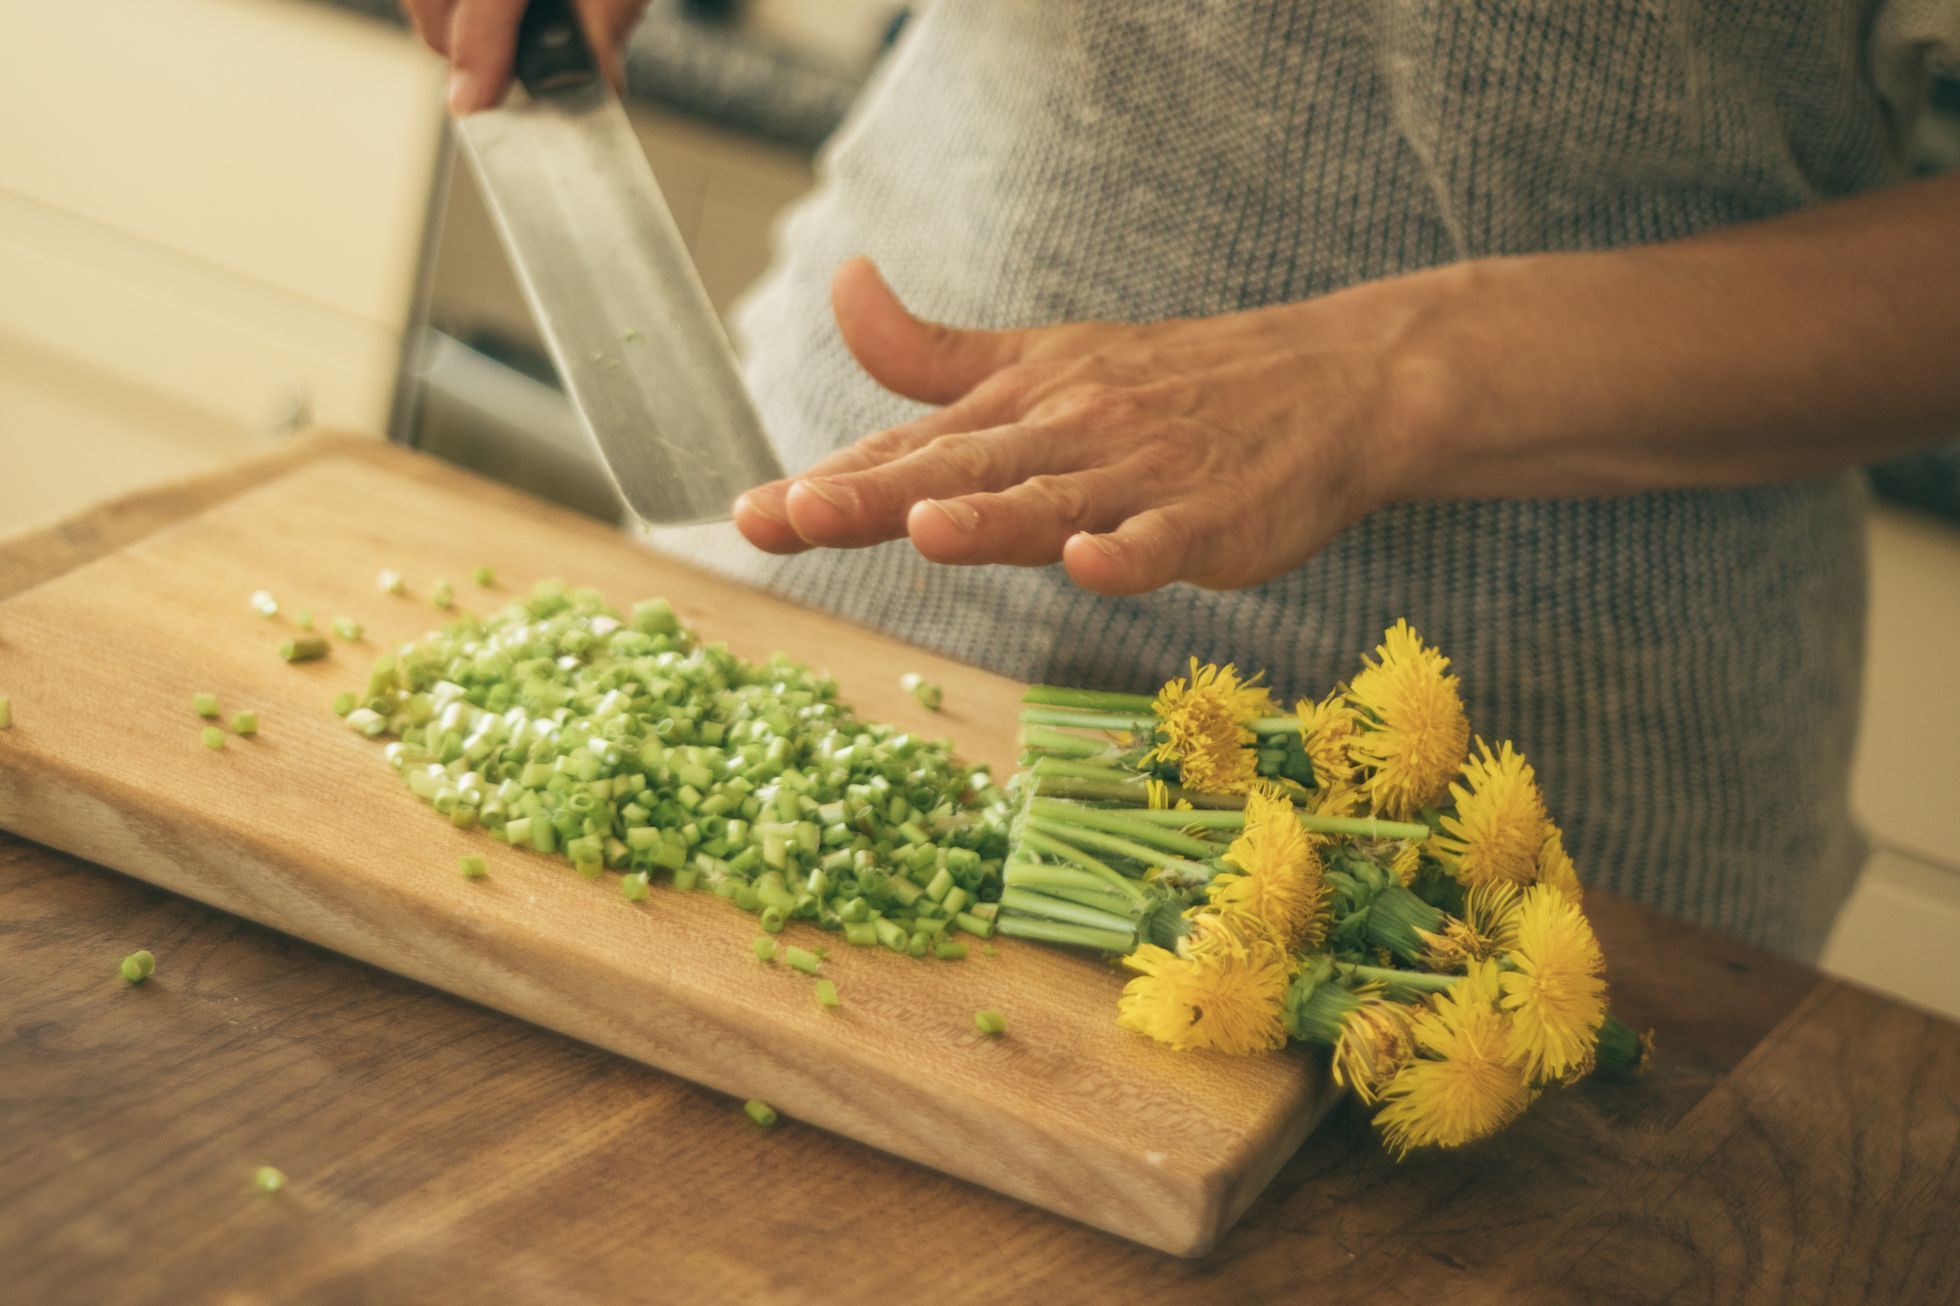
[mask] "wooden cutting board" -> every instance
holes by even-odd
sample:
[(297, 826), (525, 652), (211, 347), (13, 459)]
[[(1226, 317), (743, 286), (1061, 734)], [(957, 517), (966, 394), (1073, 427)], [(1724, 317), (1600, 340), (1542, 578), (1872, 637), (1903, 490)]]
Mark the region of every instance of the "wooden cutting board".
[[(550, 860), (451, 827), (407, 792), (374, 743), (349, 732), (328, 708), (336, 691), (360, 687), (376, 654), (441, 623), (426, 594), (438, 577), (455, 582), (459, 605), (489, 610), (544, 577), (597, 586), (617, 605), (665, 595), (694, 630), (751, 658), (779, 650), (832, 672), (861, 715), (955, 740), (964, 756), (1010, 768), (1019, 685), (664, 559), (574, 515), (395, 449), (331, 438), (206, 509), (0, 603), (0, 691), (12, 698), (14, 727), (0, 733), (0, 827), (590, 1042), (1171, 1253), (1206, 1251), (1302, 1140), (1332, 1098), (1304, 1058), (1176, 1054), (1114, 1025), (1121, 975), (1103, 962), (1007, 940), (960, 963), (916, 961), (793, 924), (787, 941), (825, 944), (842, 1006), (818, 1008), (808, 976), (754, 958), (755, 921), (711, 895), (658, 889), (640, 906)], [(317, 663), (286, 665), (274, 651), (302, 606), (321, 624), (343, 614), (365, 623), (368, 638)], [(189, 699), (201, 690), (260, 713), (260, 734), (207, 751)], [(945, 711), (928, 714), (897, 683), (910, 670), (944, 686)], [(1005, 1037), (981, 1036), (971, 1014), (989, 1006), (1005, 1013)], [(246, 602), (261, 587), (278, 596), (283, 616), (266, 622)], [(455, 869), (464, 852), (487, 857), (489, 878), (468, 882)], [(375, 584), (382, 567), (407, 577), (409, 596), (388, 597)], [(495, 592), (470, 583), (479, 562), (497, 569)], [(195, 983), (163, 953), (160, 981)]]

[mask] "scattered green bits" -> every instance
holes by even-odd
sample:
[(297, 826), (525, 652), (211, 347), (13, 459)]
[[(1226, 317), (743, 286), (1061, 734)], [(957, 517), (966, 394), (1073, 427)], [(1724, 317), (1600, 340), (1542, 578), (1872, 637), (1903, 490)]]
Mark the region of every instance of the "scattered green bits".
[(344, 717), (353, 711), (357, 703), (357, 696), (351, 692), (342, 692), (336, 695), (332, 701), (332, 709), (336, 715)]
[(454, 600), (454, 589), (450, 582), (445, 579), (436, 582), (431, 591), (431, 601), (438, 608), (447, 609), (453, 606)]
[(947, 940), (942, 940), (935, 945), (934, 953), (937, 958), (943, 960), (955, 960), (964, 959), (968, 954), (968, 945), (963, 942)]
[(259, 719), (256, 711), (242, 710), (234, 713), (231, 719), (231, 727), (234, 733), (240, 736), (251, 736), (257, 733), (259, 725)]
[(365, 631), (362, 625), (348, 617), (343, 616), (335, 618), (332, 624), (332, 629), (344, 640), (352, 642), (361, 640)]
[(778, 1122), (779, 1116), (775, 1109), (768, 1104), (758, 1099), (750, 1099), (744, 1105), (744, 1112), (750, 1120), (763, 1129), (773, 1128)]
[(489, 565), (478, 565), (473, 574), (474, 581), (478, 586), (487, 588), (495, 586), (496, 581), (496, 573)]
[(391, 569), (382, 569), (378, 575), (378, 585), (381, 590), (386, 593), (399, 596), (406, 592), (403, 578), (399, 573)]
[(278, 615), (279, 607), (276, 599), (269, 591), (259, 590), (252, 593), (249, 600), (252, 609), (264, 619), (270, 619)]
[(784, 959), (790, 966), (809, 974), (816, 974), (821, 965), (822, 959), (814, 952), (792, 945), (785, 948)]
[(281, 1192), (286, 1184), (286, 1176), (277, 1168), (270, 1166), (259, 1166), (255, 1172), (253, 1181), (254, 1185), (259, 1191), (269, 1194)]
[(645, 901), (649, 894), (650, 877), (644, 872), (635, 872), (623, 876), (621, 882), (621, 891), (626, 900), (635, 903)]
[(943, 700), (943, 695), (939, 686), (926, 680), (917, 673), (907, 672), (900, 679), (901, 688), (910, 693), (925, 707), (936, 712), (940, 710)]
[(314, 628), (314, 618), (310, 609), (299, 609), (295, 616), (294, 623), (301, 629), (310, 630)]
[(819, 978), (815, 987), (816, 1000), (819, 1006), (827, 1008), (834, 1008), (840, 1005), (840, 1001), (835, 983), (826, 978)]
[(330, 651), (327, 639), (317, 635), (306, 635), (287, 639), (281, 642), (278, 651), (281, 658), (289, 663), (316, 660), (325, 656)]
[(206, 718), (217, 718), (221, 712), (219, 701), (217, 695), (207, 692), (199, 692), (194, 694), (192, 700), (193, 708), (197, 715)]
[(141, 984), (154, 973), (156, 963), (153, 955), (147, 948), (132, 953), (121, 960), (120, 967), (121, 977), (130, 984)]
[(773, 937), (765, 935), (757, 938), (753, 941), (752, 949), (756, 957), (763, 962), (773, 962), (776, 954), (776, 941)]
[(465, 855), (459, 858), (459, 868), (463, 877), (472, 879), (481, 878), (487, 875), (487, 863), (483, 857), (475, 855)]
[(996, 1009), (985, 1009), (974, 1014), (974, 1024), (984, 1035), (1001, 1035), (1005, 1028), (1004, 1016)]
[(204, 748), (215, 750), (222, 750), (225, 746), (226, 742), (223, 730), (214, 726), (207, 726), (202, 731), (201, 737)]

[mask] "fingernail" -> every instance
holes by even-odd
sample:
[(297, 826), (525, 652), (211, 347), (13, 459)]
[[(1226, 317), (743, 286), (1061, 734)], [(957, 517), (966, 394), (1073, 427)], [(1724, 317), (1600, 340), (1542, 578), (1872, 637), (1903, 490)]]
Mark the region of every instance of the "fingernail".
[(955, 528), (963, 532), (971, 532), (979, 523), (980, 515), (976, 509), (970, 505), (956, 500), (936, 500), (928, 500)]
[(1121, 558), (1121, 548), (1111, 537), (1086, 532), (1079, 532), (1076, 538), (1087, 539), (1109, 558), (1116, 559)]
[(454, 70), (449, 76), (446, 91), (446, 101), (451, 115), (459, 115), (465, 112), (465, 105), (469, 104), (468, 93), (471, 81), (469, 74), (461, 70)]
[(831, 480), (817, 478), (801, 480), (797, 483), (836, 509), (847, 514), (856, 512), (859, 505), (857, 494), (848, 486)]
[(769, 499), (745, 492), (736, 500), (735, 509), (736, 513), (749, 512), (779, 524), (787, 524), (787, 520), (778, 505)]

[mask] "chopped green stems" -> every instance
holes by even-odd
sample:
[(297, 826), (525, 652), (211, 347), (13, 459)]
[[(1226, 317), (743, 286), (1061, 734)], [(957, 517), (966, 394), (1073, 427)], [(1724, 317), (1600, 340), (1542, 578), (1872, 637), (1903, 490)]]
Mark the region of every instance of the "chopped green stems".
[(1052, 896), (1017, 886), (1009, 886), (1003, 889), (1000, 901), (1003, 911), (1000, 921), (1003, 932), (1010, 913), (1078, 924), (1119, 934), (1134, 936), (1134, 924), (1128, 916)]
[(487, 875), (487, 862), (483, 857), (474, 855), (465, 855), (459, 858), (459, 869), (463, 877), (472, 879), (481, 878)]
[(1069, 841), (1120, 854), (1150, 867), (1158, 867), (1175, 873), (1180, 879), (1200, 884), (1209, 880), (1213, 872), (1211, 865), (1175, 856), (1166, 851), (1090, 827), (1031, 818), (1025, 825), (1025, 830), (1057, 837), (1066, 835)]
[(284, 640), (279, 646), (279, 657), (288, 662), (295, 662), (315, 660), (326, 656), (329, 651), (328, 641), (323, 637), (315, 635), (306, 635)]
[(997, 923), (997, 932), (1005, 936), (1087, 948), (1106, 953), (1126, 953), (1135, 946), (1137, 939), (1135, 929), (1121, 930), (1104, 929), (1035, 917), (1009, 914), (1001, 916)]
[(998, 949), (992, 943), (985, 943), (982, 947), (983, 954), (990, 957), (999, 955)]
[(474, 569), (473, 578), (476, 585), (487, 588), (492, 587), (496, 584), (496, 573), (489, 565), (479, 565)]
[(215, 719), (222, 714), (217, 694), (206, 692), (198, 692), (193, 695), (193, 709), (198, 716)]
[(918, 673), (908, 672), (901, 676), (901, 687), (931, 711), (939, 711), (943, 701), (943, 693), (939, 686), (925, 680)]
[(793, 945), (785, 947), (783, 957), (786, 963), (792, 967), (809, 974), (816, 974), (821, 965), (821, 958), (814, 952)]
[(225, 734), (222, 729), (214, 726), (207, 726), (202, 730), (201, 735), (202, 744), (206, 749), (219, 750), (224, 748), (226, 744)]
[(778, 1122), (779, 1116), (775, 1109), (761, 1100), (751, 1099), (744, 1103), (744, 1112), (751, 1121), (763, 1129), (773, 1128)]
[(966, 958), (968, 954), (968, 945), (963, 942), (948, 940), (942, 940), (934, 946), (934, 955), (940, 960), (957, 960)]
[(1022, 697), (1023, 704), (1073, 708), (1085, 710), (1138, 714), (1152, 712), (1154, 698), (1150, 695), (1077, 689), (1050, 685), (1030, 685)]
[(1132, 812), (1091, 807), (1058, 799), (1035, 797), (1028, 804), (1029, 816), (1047, 823), (1066, 823), (1121, 834), (1133, 840), (1150, 844), (1162, 849), (1202, 857), (1209, 857), (1220, 851), (1216, 845), (1181, 832), (1165, 823), (1134, 820)]
[[(1060, 858), (1092, 876), (1105, 889), (1111, 889), (1135, 901), (1141, 902), (1148, 896), (1143, 887), (1130, 877), (1124, 875), (1089, 853), (1062, 839), (1038, 829), (1028, 828), (1023, 831), (1021, 843), (1028, 850), (1048, 856)], [(1032, 884), (1040, 882), (1038, 878), (1025, 881)], [(1077, 887), (1094, 887), (1089, 884)]]
[(5, 729), (10, 727), (12, 723), (10, 699), (5, 694), (0, 694), (0, 729)]
[(1392, 968), (1336, 963), (1337, 973), (1356, 982), (1379, 982), (1389, 987), (1418, 992), (1440, 992), (1449, 990), (1462, 976), (1412, 972)]
[(453, 606), (454, 600), (454, 589), (450, 582), (445, 579), (438, 579), (432, 588), (430, 593), (431, 601), (437, 608), (447, 609)]
[(967, 934), (984, 939), (992, 935), (996, 927), (995, 920), (979, 917), (967, 912), (959, 912), (953, 918), (954, 927)]
[(1145, 794), (1144, 777), (1135, 771), (1050, 756), (1036, 758), (1030, 767), (1035, 776), (1095, 780), (1128, 787), (1141, 799)]
[[(1079, 758), (1110, 755), (1115, 749), (1109, 740), (1040, 726), (1025, 726), (1020, 733), (1020, 742), (1023, 748), (1035, 752)], [(1129, 778), (1140, 780), (1133, 772)]]
[(255, 1188), (264, 1193), (271, 1194), (280, 1192), (286, 1185), (287, 1179), (283, 1172), (273, 1166), (259, 1166), (255, 1172), (253, 1181)]
[[(1400, 822), (1367, 817), (1324, 816), (1301, 811), (1299, 818), (1302, 826), (1311, 832), (1381, 839), (1427, 839), (1432, 833), (1431, 827), (1419, 822)], [(1142, 810), (1125, 814), (1133, 820), (1150, 824), (1191, 828), (1239, 829), (1244, 825), (1243, 810), (1212, 811)]]
[(649, 896), (650, 877), (644, 872), (635, 872), (623, 876), (621, 880), (621, 891), (627, 902), (644, 902)]
[(975, 1013), (973, 1021), (981, 1033), (992, 1036), (1004, 1033), (1005, 1023), (1002, 1013), (997, 1009), (986, 1009)]
[(248, 710), (242, 710), (233, 714), (231, 721), (231, 727), (234, 733), (240, 736), (250, 736), (257, 733), (259, 723), (257, 712)]
[(269, 591), (259, 590), (252, 593), (249, 600), (251, 608), (263, 618), (270, 619), (277, 616), (280, 609), (276, 599)]
[(333, 631), (344, 640), (352, 642), (362, 640), (364, 633), (364, 627), (358, 622), (344, 616), (335, 618), (332, 624)]
[(130, 984), (138, 984), (148, 979), (155, 971), (155, 959), (152, 953), (147, 949), (134, 952), (122, 959), (119, 969), (120, 976)]
[(775, 961), (777, 947), (777, 940), (769, 934), (753, 939), (752, 950), (758, 960), (767, 963)]
[(392, 595), (402, 595), (405, 591), (405, 586), (403, 578), (398, 572), (390, 569), (382, 569), (378, 575), (378, 585), (381, 590)]
[(759, 922), (762, 929), (771, 934), (780, 933), (787, 923), (787, 914), (780, 906), (768, 906), (761, 912)]
[(343, 692), (336, 695), (332, 701), (332, 709), (336, 715), (344, 717), (353, 711), (357, 703), (357, 697), (351, 692)]
[(828, 1008), (834, 1008), (840, 1005), (838, 993), (834, 982), (826, 978), (818, 978), (815, 987), (815, 994), (818, 1006)]
[(1024, 725), (1043, 725), (1147, 734), (1154, 729), (1155, 720), (1154, 716), (1039, 707), (1025, 708), (1019, 716)]

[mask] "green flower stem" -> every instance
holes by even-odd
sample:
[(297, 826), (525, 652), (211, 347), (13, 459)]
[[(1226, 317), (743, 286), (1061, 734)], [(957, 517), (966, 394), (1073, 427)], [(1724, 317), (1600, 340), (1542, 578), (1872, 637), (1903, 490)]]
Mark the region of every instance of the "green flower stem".
[(1344, 977), (1356, 982), (1379, 982), (1391, 987), (1422, 992), (1443, 992), (1449, 990), (1463, 976), (1412, 972), (1391, 968), (1344, 964), (1337, 964), (1337, 969)]
[(1112, 730), (1149, 735), (1155, 728), (1155, 716), (1116, 712), (1108, 712), (1037, 706), (1022, 709), (1019, 719), (1023, 725), (1057, 726), (1079, 729)]
[(1146, 866), (1153, 866), (1176, 872), (1181, 878), (1198, 883), (1208, 882), (1214, 870), (1209, 864), (1171, 855), (1162, 850), (1095, 829), (1072, 824), (1056, 823), (1037, 818), (1030, 820), (1025, 828), (1054, 836), (1063, 836), (1072, 841), (1128, 857)]
[[(1036, 771), (1032, 777), (1031, 791), (1038, 796), (1122, 804), (1141, 812), (1147, 795), (1142, 776), (1132, 773), (1133, 778), (1124, 782), (1081, 779), (1043, 775)], [(1238, 796), (1206, 794), (1172, 785), (1166, 788), (1171, 802), (1184, 801), (1199, 809), (1226, 809), (1241, 807), (1244, 800)]]
[(1049, 887), (1042, 891), (1048, 896), (1101, 911), (1120, 918), (1129, 919), (1134, 913), (1135, 904), (1129, 899), (1103, 888), (1091, 889), (1068, 887)]
[(1136, 771), (1043, 755), (1034, 761), (1031, 768), (1035, 775), (1094, 780), (1126, 785), (1142, 797), (1144, 791), (1141, 778)]
[[(1418, 822), (1398, 822), (1369, 817), (1342, 817), (1300, 812), (1298, 818), (1303, 827), (1311, 832), (1381, 839), (1402, 839), (1427, 838), (1432, 832), (1429, 826)], [(1134, 820), (1151, 824), (1226, 829), (1242, 829), (1245, 818), (1242, 810), (1195, 811), (1148, 810), (1130, 814)]]
[(1027, 804), (1030, 816), (1039, 820), (1083, 826), (1119, 834), (1138, 842), (1151, 844), (1157, 848), (1207, 858), (1219, 851), (1215, 844), (1191, 836), (1162, 822), (1137, 821), (1136, 813), (1081, 805), (1049, 798), (1035, 797)]
[(1397, 883), (1389, 883), (1373, 896), (1368, 907), (1367, 936), (1371, 943), (1388, 949), (1405, 960), (1417, 961), (1426, 950), (1419, 931), (1440, 934), (1446, 922), (1445, 913), (1424, 901), (1407, 888)]
[(1114, 931), (1134, 930), (1134, 923), (1128, 915), (1104, 910), (1017, 886), (1003, 887), (1000, 904), (1003, 917), (1010, 915), (1035, 916)]
[(1062, 840), (1038, 830), (1024, 830), (1021, 842), (1032, 851), (1046, 855), (1059, 857), (1102, 881), (1105, 888), (1111, 888), (1137, 901), (1143, 900), (1147, 895), (1140, 885), (1132, 878), (1122, 874), (1090, 854)]
[(1296, 716), (1288, 715), (1260, 718), (1248, 723), (1248, 727), (1257, 735), (1265, 736), (1297, 733), (1300, 729), (1300, 721)]
[(998, 921), (998, 932), (1003, 935), (1041, 942), (1082, 947), (1108, 953), (1126, 953), (1135, 947), (1137, 940), (1134, 927), (1123, 930), (1097, 928), (1018, 914), (1003, 914)]
[(1596, 1035), (1597, 1064), (1600, 1069), (1616, 1071), (1644, 1070), (1650, 1051), (1639, 1033), (1609, 1012)]
[(1119, 712), (1150, 712), (1154, 699), (1149, 695), (1086, 690), (1047, 685), (1032, 685), (1027, 688), (1022, 701), (1027, 704)]
[(1114, 751), (1114, 747), (1109, 741), (1041, 726), (1031, 726), (1023, 729), (1020, 741), (1024, 749), (1040, 754), (1058, 754), (1071, 757), (1082, 758), (1106, 755)]
[(1296, 1040), (1331, 1047), (1338, 1042), (1348, 1015), (1363, 1004), (1363, 1000), (1346, 987), (1332, 981), (1331, 977), (1313, 978), (1303, 972), (1288, 992), (1285, 1010), (1285, 1021), (1289, 1034)]

